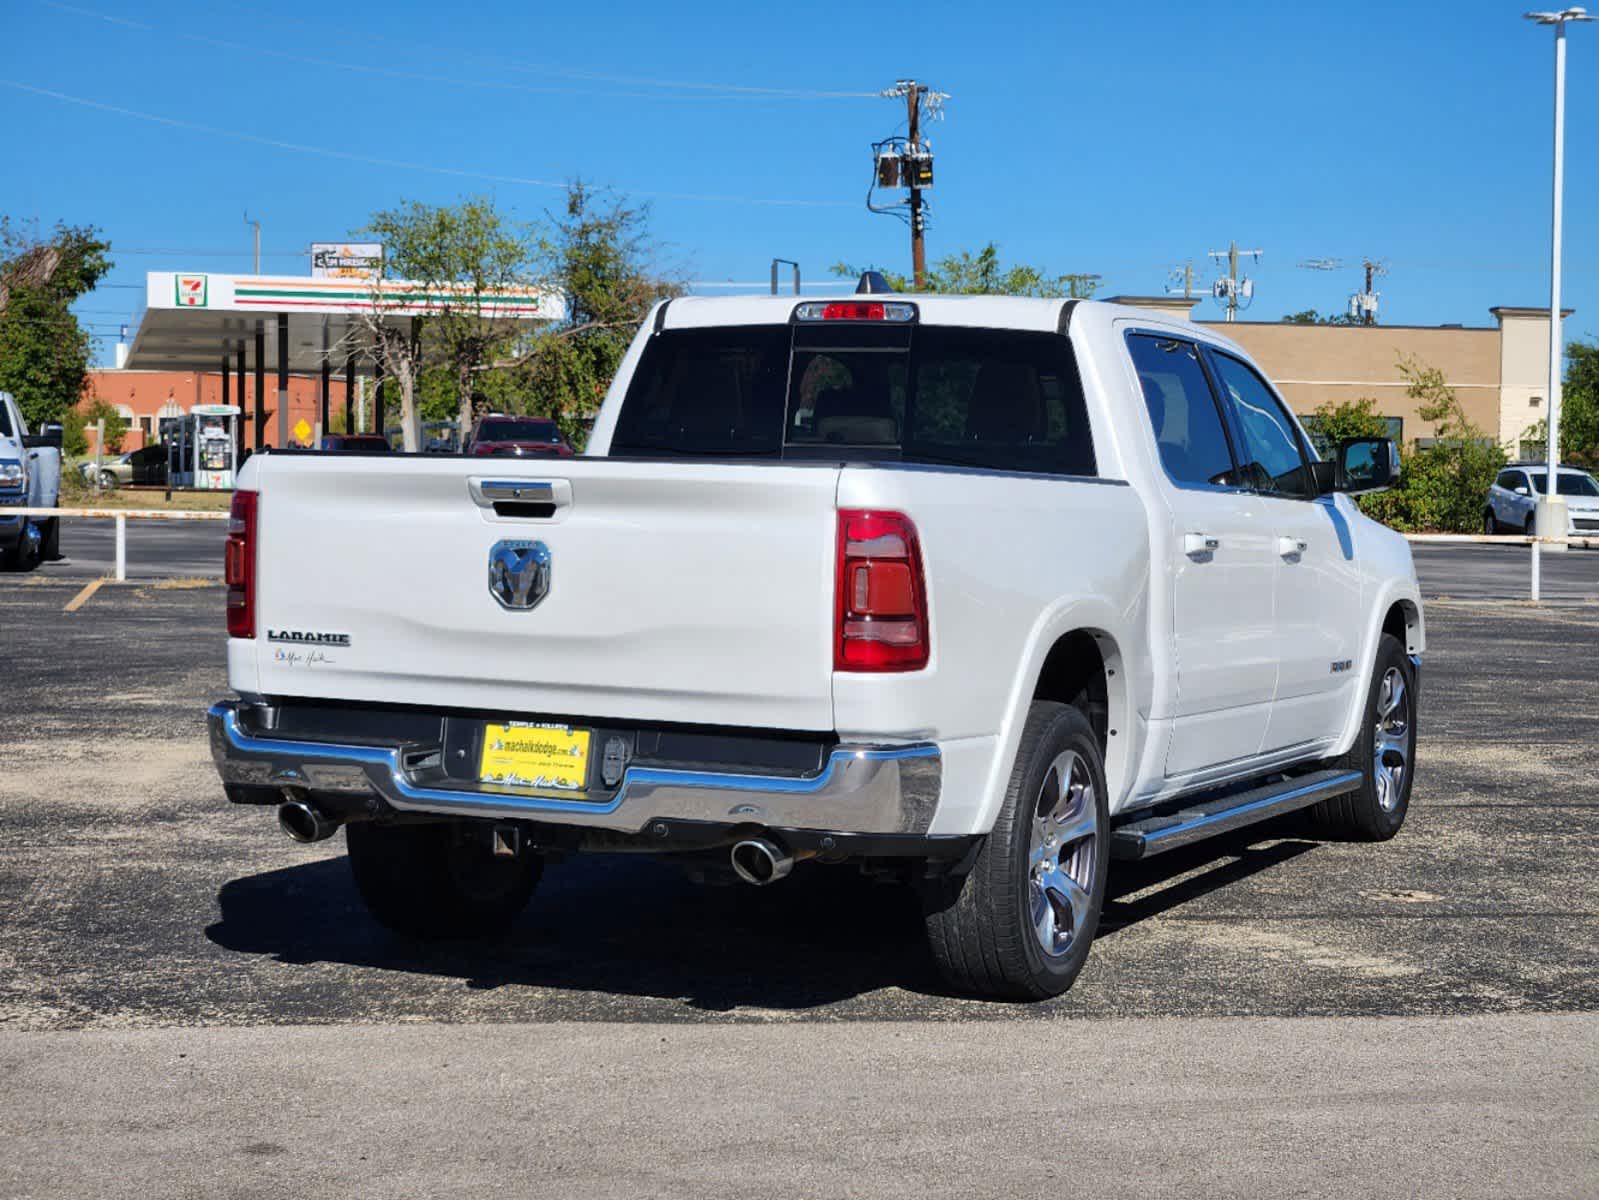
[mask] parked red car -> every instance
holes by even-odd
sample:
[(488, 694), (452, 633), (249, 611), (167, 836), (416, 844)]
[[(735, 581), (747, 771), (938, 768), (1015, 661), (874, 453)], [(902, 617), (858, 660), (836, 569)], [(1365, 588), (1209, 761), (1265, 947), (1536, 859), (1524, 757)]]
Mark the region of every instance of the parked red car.
[(472, 455), (547, 457), (551, 456), (570, 457), (574, 452), (561, 435), (554, 420), (491, 414), (480, 419), (468, 444), (467, 452)]

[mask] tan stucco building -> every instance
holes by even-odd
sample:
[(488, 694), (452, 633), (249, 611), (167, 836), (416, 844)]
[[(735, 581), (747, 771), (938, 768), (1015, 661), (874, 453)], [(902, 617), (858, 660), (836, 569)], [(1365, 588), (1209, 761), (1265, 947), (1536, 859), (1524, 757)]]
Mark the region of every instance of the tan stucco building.
[[(1527, 430), (1546, 415), (1549, 332), (1548, 308), (1494, 307), (1494, 326), (1347, 326), (1254, 322), (1206, 322), (1245, 348), (1265, 370), (1297, 413), (1308, 417), (1323, 403), (1372, 398), (1379, 414), (1399, 420), (1398, 436), (1407, 443), (1433, 436), (1433, 425), (1421, 419), (1397, 365), (1404, 357), (1441, 370), (1471, 420), (1505, 446), (1512, 456), (1521, 456)], [(1179, 297), (1120, 296), (1112, 300), (1188, 318), (1197, 302)]]

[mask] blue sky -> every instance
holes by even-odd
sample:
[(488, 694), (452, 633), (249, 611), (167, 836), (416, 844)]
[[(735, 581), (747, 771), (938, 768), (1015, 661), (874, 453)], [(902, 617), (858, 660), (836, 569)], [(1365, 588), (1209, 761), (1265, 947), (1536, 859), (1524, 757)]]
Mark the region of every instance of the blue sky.
[[(897, 131), (904, 105), (867, 95), (909, 75), (950, 93), (944, 120), (930, 127), (937, 172), (928, 244), (931, 257), (994, 239), (1007, 259), (1104, 275), (1103, 294), (1158, 292), (1186, 259), (1210, 275), (1207, 250), (1262, 246), (1252, 320), (1301, 309), (1342, 310), (1364, 255), (1384, 260), (1382, 322), (1487, 324), (1492, 304), (1547, 304), (1553, 33), (1521, 19), (1524, 3), (1448, 3), (1035, 5), (910, 3), (480, 4), (149, 2), (7, 0), (0, 15), (0, 121), (12, 146), (0, 212), (103, 227), (120, 253), (108, 284), (141, 285), (145, 270), (249, 271), (247, 211), (263, 220), (264, 271), (302, 273), (306, 242), (349, 235), (372, 211), (411, 199), (442, 203), (475, 192), (530, 220), (560, 201), (559, 183), (577, 175), (652, 203), (652, 227), (669, 262), (697, 280), (765, 280), (772, 256), (798, 259), (812, 281), (838, 260), (908, 269), (905, 226), (864, 210), (871, 141)], [(1566, 288), (1570, 336), (1599, 337), (1599, 23), (1573, 27), (1569, 37)], [(142, 289), (105, 286), (78, 306), (99, 334), (135, 317)], [(1316, 273), (1298, 262), (1341, 257), (1344, 270)]]

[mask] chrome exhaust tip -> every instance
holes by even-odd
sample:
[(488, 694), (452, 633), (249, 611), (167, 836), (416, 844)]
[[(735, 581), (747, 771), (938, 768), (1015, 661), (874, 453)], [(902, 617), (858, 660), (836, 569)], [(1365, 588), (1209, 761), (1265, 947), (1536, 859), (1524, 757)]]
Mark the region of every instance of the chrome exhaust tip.
[(732, 868), (741, 880), (754, 886), (765, 886), (781, 880), (792, 871), (794, 858), (780, 846), (764, 838), (750, 838), (738, 842), (732, 847), (730, 858)]
[(332, 836), (343, 822), (331, 818), (307, 800), (299, 798), (284, 801), (278, 806), (277, 817), (281, 830), (292, 840), (301, 843), (310, 843), (324, 840)]

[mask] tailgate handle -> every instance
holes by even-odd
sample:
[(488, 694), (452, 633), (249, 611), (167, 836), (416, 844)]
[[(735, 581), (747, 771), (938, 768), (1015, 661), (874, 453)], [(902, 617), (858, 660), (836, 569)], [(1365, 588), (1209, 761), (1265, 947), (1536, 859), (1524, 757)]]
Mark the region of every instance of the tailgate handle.
[(557, 509), (569, 506), (572, 501), (572, 490), (569, 480), (546, 481), (470, 479), (469, 488), (473, 500), (478, 506), (492, 509), (498, 516), (535, 519), (552, 517)]

